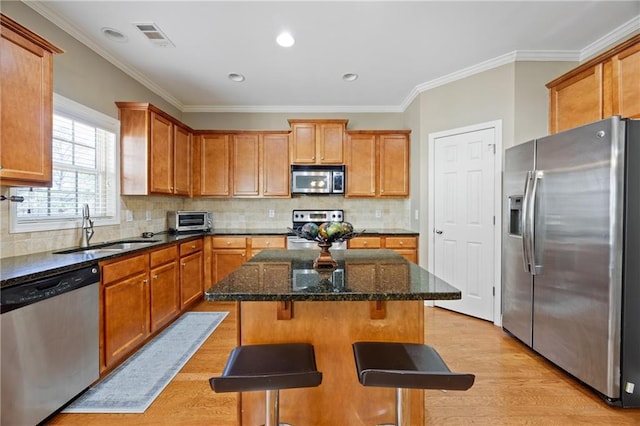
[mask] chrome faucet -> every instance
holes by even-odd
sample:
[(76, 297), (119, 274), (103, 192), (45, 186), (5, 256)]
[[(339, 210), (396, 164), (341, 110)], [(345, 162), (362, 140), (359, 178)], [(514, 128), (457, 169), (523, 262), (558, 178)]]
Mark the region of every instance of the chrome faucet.
[(88, 203), (83, 205), (82, 222), (82, 231), (80, 247), (89, 247), (89, 242), (93, 235), (94, 235), (93, 222), (90, 218), (90, 212)]

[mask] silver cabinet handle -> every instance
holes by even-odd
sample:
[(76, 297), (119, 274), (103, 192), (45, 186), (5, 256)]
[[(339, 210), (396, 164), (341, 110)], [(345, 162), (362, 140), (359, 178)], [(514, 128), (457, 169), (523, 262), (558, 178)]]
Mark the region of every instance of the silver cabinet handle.
[(443, 231), (441, 230), (436, 229), (435, 232), (435, 233), (439, 235), (443, 234)]

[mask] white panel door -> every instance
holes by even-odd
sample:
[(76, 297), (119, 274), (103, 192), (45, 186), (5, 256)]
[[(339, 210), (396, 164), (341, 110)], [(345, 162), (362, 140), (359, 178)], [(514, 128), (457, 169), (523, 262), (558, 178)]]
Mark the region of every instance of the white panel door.
[(435, 305), (487, 320), (494, 321), (494, 290), (495, 276), (494, 241), (495, 217), (494, 206), (495, 128), (490, 128), (435, 138), (434, 181), (434, 260), (433, 273), (462, 291), (462, 300), (437, 302)]

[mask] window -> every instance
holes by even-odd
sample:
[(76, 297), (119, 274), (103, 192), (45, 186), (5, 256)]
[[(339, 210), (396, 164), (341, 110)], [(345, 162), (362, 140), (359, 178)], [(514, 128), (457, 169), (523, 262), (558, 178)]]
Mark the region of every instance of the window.
[(11, 188), (11, 195), (24, 197), (24, 203), (11, 203), (11, 226), (10, 231), (14, 233), (74, 228), (81, 227), (82, 208), (85, 203), (89, 205), (91, 217), (95, 226), (119, 224), (118, 172), (118, 157), (119, 121), (58, 95), (54, 95), (53, 136), (52, 147), (52, 188), (33, 187)]

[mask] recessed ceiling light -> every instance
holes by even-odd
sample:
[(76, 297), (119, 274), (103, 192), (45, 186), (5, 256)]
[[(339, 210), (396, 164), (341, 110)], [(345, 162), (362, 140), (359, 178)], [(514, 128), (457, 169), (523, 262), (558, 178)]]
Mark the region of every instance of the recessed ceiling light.
[(279, 45), (283, 47), (291, 47), (295, 42), (295, 40), (291, 34), (287, 32), (283, 32), (277, 36), (276, 40)]
[(344, 75), (343, 73), (342, 79), (347, 82), (351, 82), (357, 80), (358, 78), (358, 74), (354, 73), (345, 73)]
[(245, 78), (242, 74), (236, 73), (229, 73), (228, 76), (229, 79), (235, 82), (242, 82), (246, 79)]
[(121, 32), (120, 31), (113, 28), (104, 27), (101, 30), (104, 36), (114, 41), (120, 42), (124, 42), (128, 41), (128, 39), (126, 35), (125, 35)]

